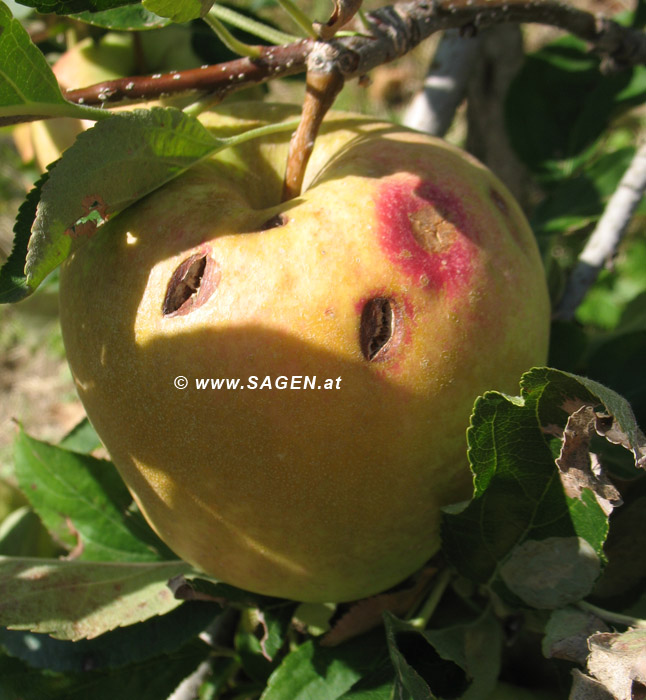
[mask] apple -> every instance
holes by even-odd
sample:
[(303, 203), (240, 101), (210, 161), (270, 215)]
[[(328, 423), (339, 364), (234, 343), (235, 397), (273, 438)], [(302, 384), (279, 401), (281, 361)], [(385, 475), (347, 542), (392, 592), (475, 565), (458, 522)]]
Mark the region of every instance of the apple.
[[(253, 140), (204, 162), (113, 218), (63, 264), (60, 282), (61, 322), (69, 363), (89, 417), (150, 524), (178, 555), (213, 577), (248, 590), (303, 601), (346, 601), (365, 597), (397, 584), (424, 564), (439, 548), (440, 508), (471, 497), (473, 479), (467, 466), (465, 433), (475, 397), (489, 389), (516, 393), (521, 372), (546, 361), (550, 305), (536, 242), (520, 209), (497, 178), (469, 155), (433, 137), (357, 115), (330, 113), (326, 118), (307, 169), (302, 197), (280, 202), (289, 134)], [(201, 117), (206, 126), (227, 134), (298, 115), (298, 107), (248, 102), (228, 105)], [(239, 380), (238, 388), (197, 388), (210, 380)]]

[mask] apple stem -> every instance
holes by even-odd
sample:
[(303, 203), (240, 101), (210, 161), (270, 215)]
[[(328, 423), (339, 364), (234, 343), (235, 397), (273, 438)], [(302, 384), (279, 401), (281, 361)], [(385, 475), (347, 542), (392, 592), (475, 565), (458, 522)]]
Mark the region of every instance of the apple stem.
[[(300, 122), (290, 142), (283, 192), (282, 200), (287, 201), (301, 194), (306, 168), (313, 149), (315, 140), (325, 116), (344, 85), (344, 80), (341, 74), (334, 66), (330, 67), (326, 67), (322, 70), (312, 70), (308, 68), (306, 80), (306, 92)], [(310, 61), (309, 65), (315, 65), (315, 61)]]
[(416, 617), (408, 620), (409, 624), (419, 629), (423, 629), (427, 626), (443, 595), (453, 576), (453, 572), (449, 568), (445, 568), (439, 573), (428, 597)]

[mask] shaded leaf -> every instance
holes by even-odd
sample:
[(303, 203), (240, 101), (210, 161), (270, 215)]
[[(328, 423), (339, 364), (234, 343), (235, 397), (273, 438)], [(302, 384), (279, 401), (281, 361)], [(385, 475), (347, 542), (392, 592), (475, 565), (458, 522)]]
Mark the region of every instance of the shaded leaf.
[(411, 586), (364, 599), (352, 605), (348, 610), (321, 639), (321, 646), (334, 646), (383, 624), (383, 613), (387, 611), (396, 616), (403, 616), (420, 602), (420, 598), (427, 589), (430, 582), (437, 572), (437, 568), (427, 567), (420, 574)]
[(135, 4), (136, 0), (21, 0), (21, 4), (37, 9), (40, 13), (52, 13), (62, 15), (69, 15), (84, 12), (100, 12), (131, 4)]
[(205, 629), (221, 612), (220, 607), (205, 603), (185, 603), (166, 614), (154, 617), (137, 624), (118, 628), (91, 639), (72, 641), (54, 639), (48, 635), (0, 628), (0, 644), (10, 655), (21, 659), (33, 667), (57, 671), (74, 672), (93, 671), (126, 666), (176, 651)]
[(209, 580), (202, 578), (194, 578), (188, 579), (182, 574), (170, 580), (169, 585), (173, 593), (178, 600), (197, 600), (214, 602), (224, 605), (232, 605), (244, 607), (256, 607), (263, 610), (280, 608), (291, 603), (283, 599), (266, 596), (243, 590), (224, 583)]
[(88, 562), (0, 557), (0, 589), (4, 592), (0, 604), (0, 625), (13, 629), (47, 633), (58, 639), (75, 640), (94, 637), (121, 626), (126, 626), (170, 611), (179, 605), (167, 585), (168, 578), (190, 570), (190, 566), (183, 562), (128, 563), (104, 562)]
[(155, 561), (163, 557), (150, 544), (141, 537), (143, 528), (140, 517), (129, 510), (132, 500), (130, 493), (112, 463), (70, 451), (33, 439), (21, 431), (16, 441), (15, 454), (15, 471), (19, 484), (46, 526), (57, 540), (75, 551), (76, 556), (83, 559), (103, 561)]
[(500, 569), (500, 576), (508, 588), (524, 602), (530, 606), (539, 609), (555, 609), (579, 601), (588, 595), (592, 589), (601, 569), (601, 563), (593, 548), (581, 537), (554, 537), (541, 540), (527, 540), (513, 550)]
[(171, 654), (158, 656), (140, 663), (108, 671), (61, 674), (31, 669), (20, 660), (0, 655), (0, 696), (5, 700), (91, 700), (113, 700), (117, 698), (144, 700), (158, 700), (169, 697), (183, 679), (190, 675), (209, 654), (210, 648), (205, 644), (196, 640)]
[(609, 631), (605, 623), (591, 613), (572, 607), (568, 607), (553, 612), (546, 626), (542, 644), (543, 655), (548, 658), (561, 658), (585, 666), (589, 652), (588, 639), (593, 633)]

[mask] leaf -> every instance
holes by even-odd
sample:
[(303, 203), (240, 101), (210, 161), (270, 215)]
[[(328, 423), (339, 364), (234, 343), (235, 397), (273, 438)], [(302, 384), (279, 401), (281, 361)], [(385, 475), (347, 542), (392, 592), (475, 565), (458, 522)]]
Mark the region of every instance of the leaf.
[(583, 666), (585, 665), (589, 652), (588, 639), (593, 633), (609, 631), (605, 623), (592, 614), (573, 607), (568, 607), (553, 612), (545, 628), (545, 635), (542, 642), (543, 655), (547, 658), (558, 658), (568, 660)]
[(541, 540), (527, 540), (513, 550), (500, 569), (500, 576), (508, 588), (524, 602), (531, 607), (539, 609), (557, 609), (585, 598), (590, 593), (601, 570), (601, 562), (591, 545), (579, 537), (554, 537)]
[(618, 700), (632, 700), (636, 697), (643, 697), (643, 693), (646, 688), (646, 630), (640, 629), (631, 629), (623, 633), (598, 633), (589, 638), (590, 655), (588, 659), (588, 671)]
[(13, 629), (47, 633), (58, 639), (76, 640), (95, 637), (118, 627), (130, 625), (170, 611), (179, 605), (167, 585), (168, 578), (190, 571), (190, 566), (183, 562), (120, 563), (114, 562), (89, 562), (0, 557), (0, 590), (4, 591), (0, 604), (0, 625)]
[(224, 605), (233, 605), (237, 607), (256, 607), (263, 610), (280, 608), (290, 604), (287, 600), (262, 595), (247, 591), (219, 582), (207, 580), (203, 578), (195, 578), (188, 580), (182, 574), (172, 579), (168, 584), (178, 600), (198, 600), (215, 602)]
[(214, 3), (214, 0), (143, 0), (142, 4), (144, 7), (160, 16), (170, 18), (173, 22), (180, 23), (188, 22), (192, 20), (204, 17)]
[[(179, 175), (201, 160), (226, 148), (254, 138), (293, 129), (295, 121), (275, 123), (245, 131), (226, 138), (217, 138), (196, 119), (172, 108), (155, 107), (149, 110), (136, 110), (114, 114), (81, 134), (51, 169), (47, 182), (43, 185), (25, 261), (25, 280), (21, 294), (25, 297), (74, 250), (85, 242), (107, 219)], [(20, 263), (16, 257), (12, 269), (14, 273)]]
[(362, 637), (354, 643), (341, 645), (334, 648), (323, 648), (312, 641), (306, 642), (288, 655), (270, 677), (260, 700), (335, 700), (341, 697), (364, 676), (382, 666), (388, 655), (382, 633), (371, 633)]
[(87, 417), (85, 417), (65, 435), (59, 444), (59, 447), (84, 454), (88, 454), (101, 447), (101, 441)]
[(106, 116), (98, 110), (73, 104), (65, 100), (56, 79), (43, 54), (32, 42), (28, 34), (17, 19), (13, 18), (10, 11), (5, 4), (0, 2), (0, 91), (0, 117), (10, 117), (18, 115), (65, 116), (81, 118), (92, 118), (95, 113), (101, 117)]
[(247, 609), (242, 611), (235, 639), (235, 648), (239, 656), (245, 671), (251, 678), (264, 684), (271, 673), (276, 667), (278, 663), (278, 656), (286, 641), (286, 636), (296, 607), (295, 603), (272, 609), (263, 610), (255, 609)]
[(19, 658), (35, 668), (76, 673), (122, 667), (148, 660), (160, 655), (174, 653), (207, 627), (221, 612), (221, 608), (207, 603), (184, 603), (170, 612), (127, 627), (120, 627), (94, 638), (74, 641), (54, 639), (48, 635), (0, 628), (0, 645), (12, 656)]
[(567, 496), (555, 464), (555, 456), (561, 448), (561, 439), (570, 415), (585, 405), (595, 407), (602, 406), (605, 418), (595, 410), (595, 425), (605, 424), (604, 436), (621, 442), (641, 463), (646, 443), (627, 402), (615, 393), (593, 381), (554, 369), (535, 369), (523, 376), (521, 383), (521, 397), (514, 398), (491, 391), (477, 400), (468, 433), (469, 457), (475, 477), (474, 499), (461, 512), (446, 513), (442, 529), (444, 553), (463, 576), (480, 583), (500, 583), (500, 568), (516, 548), (531, 540), (539, 541), (551, 538), (581, 538), (587, 541), (598, 557), (603, 558), (602, 548), (608, 529), (608, 519), (587, 482), (583, 483), (578, 496)]
[(39, 13), (50, 13), (62, 15), (69, 15), (82, 12), (98, 12), (108, 10), (126, 5), (135, 4), (135, 0), (20, 0), (22, 4), (35, 8)]
[(83, 12), (73, 15), (74, 19), (93, 25), (113, 30), (121, 30), (140, 31), (161, 28), (170, 24), (170, 20), (146, 9), (140, 4), (123, 6), (99, 12)]
[(32, 290), (28, 287), (25, 271), (25, 265), (28, 249), (29, 239), (31, 235), (31, 227), (36, 216), (37, 207), (40, 199), (42, 186), (49, 176), (46, 171), (39, 179), (30, 191), (20, 207), (14, 227), (14, 241), (12, 251), (5, 263), (0, 268), (0, 303), (14, 303), (28, 296)]
[(19, 484), (46, 526), (56, 539), (75, 551), (76, 556), (82, 559), (104, 561), (156, 561), (163, 557), (140, 537), (141, 525), (128, 510), (133, 499), (111, 462), (76, 453), (33, 439), (21, 431), (16, 441), (15, 470)]
[(209, 655), (211, 647), (196, 639), (173, 653), (135, 664), (109, 671), (90, 671), (62, 674), (31, 669), (18, 659), (0, 656), (0, 696), (4, 700), (81, 700), (113, 700), (117, 698), (144, 700), (158, 700), (169, 697), (181, 682), (195, 670)]
[(321, 646), (334, 646), (366, 632), (383, 624), (383, 613), (387, 611), (395, 615), (404, 615), (420, 602), (420, 598), (427, 590), (430, 582), (437, 572), (437, 568), (427, 567), (420, 572), (414, 585), (364, 599), (352, 605), (347, 612), (337, 620), (331, 630), (325, 634), (321, 641)]
[(517, 74), (508, 91), (505, 107), (505, 116), (512, 144), (519, 156), (544, 182), (559, 181), (584, 163), (588, 159), (590, 149), (604, 131), (618, 108), (642, 102), (644, 98), (642, 69), (624, 71), (606, 75), (601, 73), (599, 58), (590, 54), (584, 42), (572, 36), (558, 40), (527, 56), (523, 67)]
[(484, 612), (472, 621), (439, 629), (421, 630), (406, 622), (399, 620), (389, 613), (384, 615), (391, 657), (399, 675), (400, 683), (413, 698), (458, 697), (462, 700), (487, 700), (496, 684), (500, 670), (503, 639), (501, 625), (490, 612)]
[(214, 150), (219, 143), (199, 122), (175, 109), (158, 107), (150, 110), (137, 110), (114, 115), (81, 134), (54, 166), (44, 186), (32, 231), (26, 263), (27, 284), (32, 290), (79, 245), (92, 235), (109, 216), (123, 209), (179, 174)]

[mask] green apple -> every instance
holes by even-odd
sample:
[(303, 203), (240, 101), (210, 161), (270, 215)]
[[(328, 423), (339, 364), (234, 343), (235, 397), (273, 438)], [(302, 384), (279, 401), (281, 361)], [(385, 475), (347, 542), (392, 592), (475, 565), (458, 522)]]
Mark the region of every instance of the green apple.
[[(470, 497), (473, 479), (467, 466), (465, 433), (474, 399), (487, 389), (516, 392), (521, 372), (546, 360), (550, 311), (544, 274), (534, 238), (517, 204), (491, 172), (465, 153), (429, 136), (357, 115), (328, 114), (307, 167), (303, 195), (281, 203), (288, 134), (250, 141), (201, 164), (118, 215), (66, 261), (61, 272), (61, 322), (70, 365), (88, 415), (150, 524), (178, 555), (214, 577), (249, 590), (304, 601), (348, 601), (392, 587), (424, 564), (438, 550), (441, 507)], [(202, 116), (204, 123), (224, 135), (298, 115), (296, 107), (241, 102)], [(238, 388), (197, 388), (196, 381), (239, 380)]]

